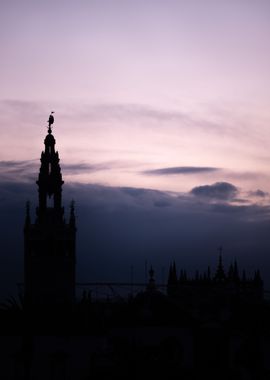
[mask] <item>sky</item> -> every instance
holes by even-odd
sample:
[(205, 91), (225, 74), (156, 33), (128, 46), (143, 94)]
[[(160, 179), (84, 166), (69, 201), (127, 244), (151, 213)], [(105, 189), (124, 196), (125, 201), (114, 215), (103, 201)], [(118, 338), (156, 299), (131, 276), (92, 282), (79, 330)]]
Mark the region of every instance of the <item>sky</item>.
[[(225, 244), (229, 257), (248, 255), (243, 262), (269, 268), (267, 232), (270, 196), (269, 152), (270, 138), (270, 71), (269, 21), (270, 5), (269, 0), (147, 0), (76, 0), (32, 1), (0, 0), (0, 43), (1, 47), (0, 70), (0, 168), (2, 209), (7, 213), (12, 202), (17, 205), (18, 229), (24, 196), (35, 200), (35, 182), (49, 113), (55, 110), (55, 122), (53, 130), (61, 160), (62, 171), (66, 185), (66, 197), (74, 197), (78, 204), (78, 218), (82, 232), (78, 242), (83, 263), (90, 260), (83, 247), (87, 235), (86, 226), (89, 218), (84, 211), (88, 206), (101, 230), (96, 229), (95, 220), (90, 223), (98, 236), (106, 230), (107, 238), (115, 237), (110, 247), (123, 253), (129, 245), (118, 247), (120, 236), (114, 229), (110, 218), (114, 215), (133, 243), (131, 258), (126, 256), (126, 267), (139, 256), (143, 262), (148, 252), (154, 262), (156, 248), (164, 245), (171, 250), (167, 257), (156, 261), (158, 266), (166, 265), (169, 258), (178, 257), (181, 247), (205, 264), (208, 258), (215, 262), (217, 244)], [(214, 253), (201, 261), (198, 257), (199, 244)], [(163, 223), (171, 227), (164, 239), (157, 242), (156, 237), (164, 227)], [(184, 216), (187, 221), (181, 241), (178, 233)], [(137, 217), (140, 222), (145, 221), (145, 229), (138, 228)], [(129, 235), (137, 229), (136, 240)], [(7, 234), (5, 245), (12, 244)], [(144, 248), (138, 246), (140, 240), (145, 243)], [(97, 265), (103, 273), (101, 260)], [(7, 221), (2, 217), (2, 225)], [(102, 252), (108, 251), (104, 245)]]

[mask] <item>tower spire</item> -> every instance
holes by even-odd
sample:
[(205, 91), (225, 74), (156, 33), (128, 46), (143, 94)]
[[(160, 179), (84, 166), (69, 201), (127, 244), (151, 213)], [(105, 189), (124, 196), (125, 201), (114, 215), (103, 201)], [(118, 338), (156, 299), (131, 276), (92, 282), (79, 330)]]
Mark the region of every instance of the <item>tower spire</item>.
[(39, 174), (37, 182), (39, 194), (39, 206), (37, 210), (38, 218), (42, 219), (46, 213), (47, 207), (47, 200), (53, 196), (53, 208), (58, 211), (58, 215), (59, 217), (63, 216), (62, 203), (62, 186), (64, 183), (62, 179), (61, 169), (59, 163), (59, 156), (57, 151), (55, 151), (55, 144), (56, 142), (54, 137), (52, 134), (51, 126), (54, 122), (54, 118), (52, 115), (53, 111), (50, 116), (48, 121), (49, 125), (48, 129), (48, 133), (44, 141), (45, 146), (45, 150), (41, 154), (41, 165)]
[[(54, 308), (61, 308), (72, 307), (75, 300), (75, 276), (76, 254), (76, 223), (74, 209), (74, 201), (71, 206), (69, 222), (66, 222), (64, 216), (64, 207), (62, 207), (62, 185), (64, 184), (59, 163), (59, 156), (57, 151), (55, 151), (55, 139), (52, 133), (51, 126), (55, 121), (51, 113), (48, 122), (48, 133), (44, 139), (45, 148), (41, 155), (41, 164), (37, 182), (39, 195), (39, 203), (37, 209), (37, 217), (36, 222), (32, 224), (30, 218), (29, 206), (27, 206), (24, 233), (24, 265), (25, 287), (25, 301), (29, 308), (46, 308), (53, 305)], [(53, 201), (51, 206), (47, 201), (50, 197)]]
[(215, 277), (215, 280), (221, 281), (225, 280), (226, 277), (223, 265), (222, 252), (223, 254), (223, 248), (221, 245), (218, 250), (219, 250), (219, 257), (218, 264)]

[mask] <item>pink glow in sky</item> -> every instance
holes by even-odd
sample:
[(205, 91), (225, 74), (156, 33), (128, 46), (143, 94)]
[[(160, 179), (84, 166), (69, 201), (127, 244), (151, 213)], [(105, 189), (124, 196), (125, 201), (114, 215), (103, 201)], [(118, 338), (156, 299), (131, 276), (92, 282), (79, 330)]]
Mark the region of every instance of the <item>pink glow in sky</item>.
[[(39, 158), (46, 132), (46, 120), (51, 110), (55, 111), (55, 136), (62, 163), (71, 166), (63, 170), (65, 180), (105, 184), (115, 186), (133, 186), (180, 192), (188, 191), (195, 186), (222, 181), (231, 182), (245, 193), (257, 190), (270, 191), (270, 70), (270, 22), (270, 2), (266, 0), (194, 0), (184, 1), (163, 0), (29, 1), (1, 0), (0, 20), (1, 65), (0, 72), (0, 124), (1, 130), (0, 161), (34, 160), (38, 172)], [(183, 167), (213, 168), (217, 170), (195, 171), (162, 174), (154, 170)]]

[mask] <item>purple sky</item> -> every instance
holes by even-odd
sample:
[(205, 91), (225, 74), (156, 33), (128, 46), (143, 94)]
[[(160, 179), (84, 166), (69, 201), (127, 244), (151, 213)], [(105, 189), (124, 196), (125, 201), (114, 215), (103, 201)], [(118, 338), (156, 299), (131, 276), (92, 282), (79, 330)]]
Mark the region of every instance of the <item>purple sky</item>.
[[(1, 0), (0, 20), (1, 61), (0, 80), (0, 112), (1, 138), (0, 161), (36, 160), (36, 171), (45, 133), (46, 117), (52, 109), (56, 112), (55, 135), (62, 162), (68, 165), (80, 164), (80, 169), (63, 171), (66, 181), (86, 182), (117, 186), (129, 186), (181, 192), (190, 191), (193, 187), (223, 181), (230, 182), (239, 188), (244, 200), (258, 189), (266, 192), (270, 191), (269, 163), (270, 159), (270, 106), (270, 44), (270, 3), (266, 0), (251, 1), (247, 0), (193, 0), (185, 1), (161, 0), (31, 1)], [(194, 170), (194, 168), (213, 168), (218, 170)], [(192, 170), (181, 170), (190, 166)]]
[(30, 199), (33, 215), (37, 200), (36, 180), (40, 164), (39, 160), (46, 131), (46, 122), (50, 112), (55, 111), (54, 134), (59, 152), (64, 180), (64, 205), (75, 197), (78, 220), (78, 281), (120, 279), (125, 279), (132, 263), (137, 280), (144, 274), (144, 264), (146, 259), (156, 268), (160, 280), (161, 267), (167, 268), (172, 259), (192, 272), (217, 264), (217, 246), (224, 245), (226, 266), (234, 257), (250, 272), (256, 267), (261, 268), (265, 279), (269, 279), (270, 147), (270, 4), (269, 0), (95, 0), (53, 0), (1, 0), (0, 9), (0, 125), (1, 129), (0, 150), (0, 226), (3, 233), (3, 252), (0, 256), (0, 292), (22, 278), (22, 230), (25, 200)]

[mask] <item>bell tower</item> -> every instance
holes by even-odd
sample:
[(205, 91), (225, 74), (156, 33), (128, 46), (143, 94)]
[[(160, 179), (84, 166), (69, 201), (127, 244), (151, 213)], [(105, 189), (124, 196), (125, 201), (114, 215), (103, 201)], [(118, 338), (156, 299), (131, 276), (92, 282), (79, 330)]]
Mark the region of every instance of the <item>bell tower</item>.
[(71, 203), (68, 223), (64, 217), (64, 208), (62, 205), (62, 187), (64, 183), (62, 179), (61, 168), (59, 164), (59, 156), (57, 151), (55, 151), (55, 139), (53, 135), (51, 126), (54, 121), (53, 115), (51, 114), (48, 121), (48, 133), (44, 141), (45, 149), (41, 154), (41, 164), (37, 182), (39, 198), (39, 203), (36, 209), (36, 219), (34, 223), (31, 223), (29, 204), (27, 206), (24, 230), (24, 270), (25, 302), (27, 307), (34, 308), (53, 306), (63, 308), (72, 306), (75, 300), (75, 278), (76, 248), (76, 227), (74, 209), (74, 202)]

